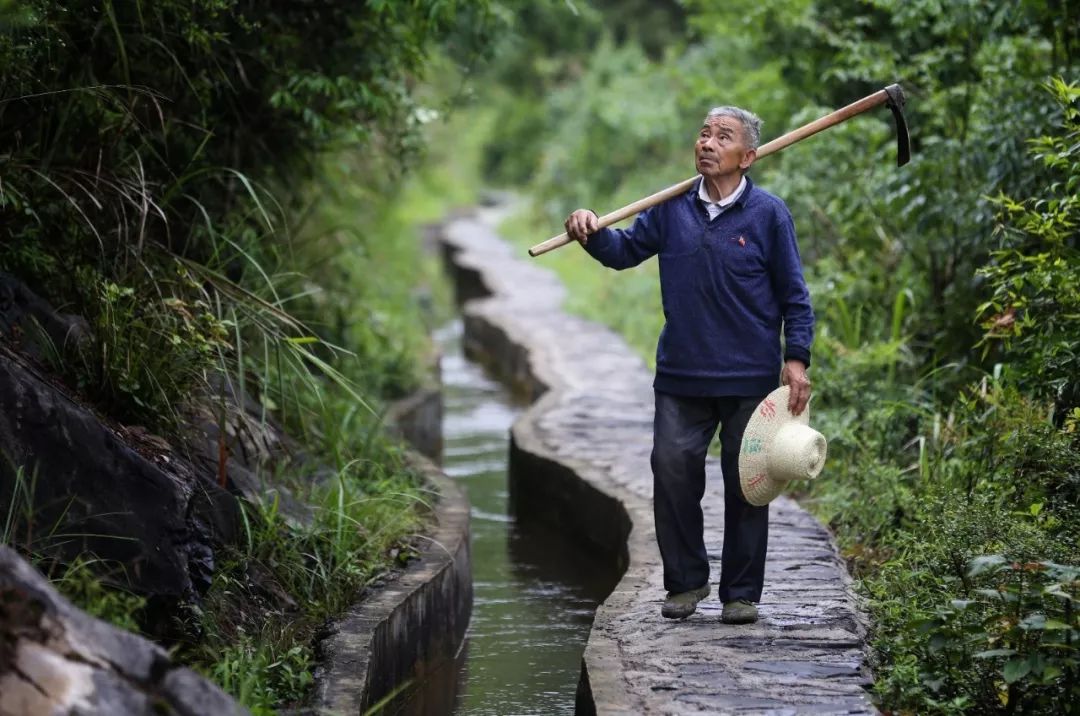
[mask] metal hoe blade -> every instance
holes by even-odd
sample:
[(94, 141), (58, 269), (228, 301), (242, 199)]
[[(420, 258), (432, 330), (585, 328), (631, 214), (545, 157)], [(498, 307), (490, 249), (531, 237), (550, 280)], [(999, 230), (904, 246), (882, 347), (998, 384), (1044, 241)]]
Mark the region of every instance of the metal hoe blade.
[(910, 139), (907, 125), (903, 110), (905, 102), (905, 97), (902, 89), (899, 84), (892, 84), (885, 88), (888, 98), (886, 102), (895, 119), (897, 135), (897, 167), (902, 166), (910, 161)]

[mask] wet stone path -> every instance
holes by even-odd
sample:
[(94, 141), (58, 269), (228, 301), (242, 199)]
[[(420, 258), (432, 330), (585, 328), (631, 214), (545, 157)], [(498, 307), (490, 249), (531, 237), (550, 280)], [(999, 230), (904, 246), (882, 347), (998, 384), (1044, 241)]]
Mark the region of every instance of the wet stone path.
[[(793, 501), (781, 496), (770, 508), (770, 546), (759, 623), (743, 626), (722, 625), (715, 591), (723, 531), (723, 498), (718, 459), (708, 462), (709, 486), (703, 502), (713, 593), (690, 618), (680, 621), (663, 620), (658, 611), (664, 595), (660, 559), (652, 529), (650, 453), (652, 410), (651, 373), (620, 337), (602, 326), (564, 313), (560, 307), (566, 291), (551, 272), (501, 240), (494, 229), (504, 214), (493, 206), (445, 223), (439, 238), (449, 256), (460, 297), (472, 299), (464, 307), (466, 348), (495, 366), (506, 380), (537, 400), (513, 425), (513, 463), (549, 466), (551, 474), (530, 477), (552, 485), (556, 474), (570, 475), (621, 504), (633, 528), (626, 539), (628, 566), (622, 579), (598, 610), (584, 655), (582, 700), (579, 693), (578, 710), (615, 714), (876, 714), (866, 694), (865, 630), (848, 575), (825, 529)], [(577, 496), (553, 511), (572, 530), (575, 523), (601, 543), (599, 507)]]

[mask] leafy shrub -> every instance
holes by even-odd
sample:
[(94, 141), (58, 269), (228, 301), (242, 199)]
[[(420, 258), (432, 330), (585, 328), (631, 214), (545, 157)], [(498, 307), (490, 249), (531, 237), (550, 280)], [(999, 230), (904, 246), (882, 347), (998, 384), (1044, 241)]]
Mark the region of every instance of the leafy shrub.
[(875, 621), (873, 641), (878, 662), (876, 690), (892, 708), (943, 713), (973, 708), (981, 712), (1003, 708), (994, 687), (983, 691), (989, 664), (973, 659), (973, 653), (991, 648), (972, 641), (963, 659), (958, 654), (940, 654), (941, 638), (932, 638), (932, 624), (941, 624), (942, 611), (955, 600), (971, 600), (982, 585), (971, 573), (970, 562), (978, 556), (997, 550), (1011, 555), (1010, 559), (1025, 564), (1047, 559), (1071, 559), (1075, 554), (1075, 541), (1072, 546), (1047, 534), (1032, 516), (1010, 515), (993, 494), (981, 492), (969, 497), (956, 490), (939, 489), (922, 496), (920, 518), (887, 542), (891, 547), (888, 557), (863, 575), (862, 585), (868, 596)]
[[(86, 305), (96, 339), (82, 350), (81, 363), (59, 367), (72, 375), (84, 393), (93, 399), (111, 415), (123, 421), (149, 425), (168, 424), (175, 428), (180, 419), (180, 410), (194, 388), (206, 388), (208, 374), (218, 366), (221, 353), (233, 349), (230, 325), (215, 314), (207, 296), (181, 264), (175, 262), (173, 278), (160, 278), (155, 284), (142, 283), (138, 289), (97, 278), (87, 273), (87, 282), (98, 290), (97, 301)], [(167, 291), (165, 297), (146, 298), (163, 289)]]
[(952, 705), (973, 706), (981, 710), (1001, 707), (1013, 713), (1066, 713), (1080, 696), (1080, 617), (1076, 609), (1080, 591), (1080, 568), (1044, 561), (1019, 562), (997, 554), (973, 558), (967, 571), (970, 599), (952, 599), (948, 608), (938, 608), (934, 616), (915, 623), (916, 632), (927, 638), (921, 646), (922, 682), (934, 695), (931, 704), (947, 698)]
[(993, 254), (993, 261), (979, 271), (991, 286), (992, 296), (978, 311), (986, 331), (983, 343), (988, 350), (1001, 345), (994, 355), (1006, 360), (1014, 377), (1028, 392), (1053, 398), (1060, 419), (1080, 403), (1080, 238), (1080, 83), (1058, 79), (1047, 82), (1045, 86), (1061, 110), (1061, 126), (1058, 132), (1032, 140), (1032, 152), (1051, 174), (1051, 180), (1040, 197), (1017, 201), (1001, 193), (993, 200), (1000, 212), (999, 234), (1003, 247)]

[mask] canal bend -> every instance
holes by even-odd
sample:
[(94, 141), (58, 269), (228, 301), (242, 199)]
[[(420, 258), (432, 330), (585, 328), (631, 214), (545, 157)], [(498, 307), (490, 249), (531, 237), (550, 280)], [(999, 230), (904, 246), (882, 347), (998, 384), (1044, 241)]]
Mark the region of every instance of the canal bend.
[(572, 714), (584, 647), (596, 607), (611, 587), (611, 576), (561, 535), (529, 521), (519, 522), (510, 512), (507, 460), (510, 426), (523, 407), (513, 404), (506, 390), (478, 365), (464, 358), (461, 345), (462, 323), (458, 318), (436, 332), (436, 340), (442, 352), (444, 471), (464, 487), (471, 505), (471, 547), (475, 600), (463, 657), (459, 662), (454, 714)]

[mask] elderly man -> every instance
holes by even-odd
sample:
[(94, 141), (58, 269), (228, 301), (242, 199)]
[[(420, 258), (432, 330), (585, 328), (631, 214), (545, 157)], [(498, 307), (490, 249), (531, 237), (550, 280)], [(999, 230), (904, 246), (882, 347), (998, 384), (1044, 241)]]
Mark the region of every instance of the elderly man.
[(705, 487), (705, 463), (708, 446), (720, 426), (721, 464), (725, 488), (725, 526), (718, 595), (723, 604), (722, 622), (738, 624), (754, 622), (763, 587), (768, 525), (768, 506), (754, 507), (745, 500), (739, 484), (738, 457), (744, 429), (757, 404), (781, 382), (791, 386), (789, 407), (795, 415), (803, 413), (810, 395), (809, 367), (814, 321), (790, 213), (782, 200), (754, 185), (745, 174), (756, 158), (761, 120), (753, 114), (735, 107), (717, 107), (708, 113), (695, 144), (696, 167), (702, 178), (692, 189), (640, 214), (629, 229), (599, 229), (596, 213), (583, 209), (573, 212), (564, 223), (568, 234), (605, 266), (622, 270), (658, 254), (665, 326), (659, 337), (656, 360), (654, 438), (651, 462), (654, 479), (654, 519), (668, 593), (661, 610), (665, 618), (686, 618), (709, 593), (709, 563), (703, 537), (702, 499)]

